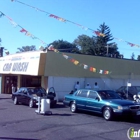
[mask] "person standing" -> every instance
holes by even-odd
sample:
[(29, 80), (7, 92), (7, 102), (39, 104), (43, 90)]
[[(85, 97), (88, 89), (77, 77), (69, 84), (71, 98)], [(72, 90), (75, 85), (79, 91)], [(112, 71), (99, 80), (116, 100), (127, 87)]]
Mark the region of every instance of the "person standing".
[(80, 89), (80, 85), (78, 80), (74, 88), (75, 91)]
[(94, 90), (97, 90), (95, 91), (99, 90), (99, 87), (96, 81), (94, 85)]
[(12, 94), (15, 93), (16, 89), (15, 85), (13, 83), (12, 85)]
[(91, 89), (91, 87), (89, 83), (87, 83), (87, 86), (86, 84), (85, 89)]

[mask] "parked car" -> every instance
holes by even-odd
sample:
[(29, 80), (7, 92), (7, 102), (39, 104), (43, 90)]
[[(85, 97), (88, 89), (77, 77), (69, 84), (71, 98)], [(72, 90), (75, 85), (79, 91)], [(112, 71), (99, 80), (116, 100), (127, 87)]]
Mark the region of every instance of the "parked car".
[(100, 113), (102, 114), (105, 120), (111, 120), (116, 115), (136, 115), (134, 116), (140, 115), (140, 104), (137, 103), (133, 101), (122, 99), (115, 91), (111, 90), (99, 90), (97, 91), (85, 89), (81, 89), (76, 91), (72, 94), (65, 95), (64, 100), (64, 105), (69, 106), (70, 106), (70, 108), (71, 112), (75, 113), (78, 110), (83, 110)]
[(140, 92), (139, 92), (133, 96), (134, 101), (138, 102), (139, 104), (140, 102)]
[(35, 107), (38, 102), (38, 97), (44, 98), (46, 99), (50, 99), (50, 105), (52, 108), (55, 104), (56, 106), (57, 100), (55, 99), (56, 95), (54, 88), (52, 87), (49, 89), (48, 94), (45, 89), (41, 87), (22, 87), (14, 93), (12, 94), (12, 98), (14, 102), (15, 106), (16, 105), (20, 103), (29, 105), (30, 108)]
[(122, 98), (127, 99), (133, 100), (133, 97), (135, 94), (136, 96), (139, 91), (140, 93), (140, 86), (131, 86), (129, 87), (125, 86), (121, 86), (120, 88), (115, 91), (122, 97)]

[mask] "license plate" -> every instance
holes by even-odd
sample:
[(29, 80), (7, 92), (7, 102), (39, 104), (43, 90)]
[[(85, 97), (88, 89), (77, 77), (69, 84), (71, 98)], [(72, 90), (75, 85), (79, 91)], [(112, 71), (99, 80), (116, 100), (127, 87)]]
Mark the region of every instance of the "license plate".
[(137, 115), (140, 115), (140, 111), (137, 111)]

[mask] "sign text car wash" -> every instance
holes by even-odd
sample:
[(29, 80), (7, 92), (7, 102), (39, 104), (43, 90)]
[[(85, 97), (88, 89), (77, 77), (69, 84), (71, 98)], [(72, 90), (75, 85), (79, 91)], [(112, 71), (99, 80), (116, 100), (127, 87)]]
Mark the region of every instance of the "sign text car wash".
[(20, 72), (26, 72), (28, 67), (29, 62), (16, 62), (14, 63), (5, 63), (3, 67), (3, 71), (10, 71), (17, 72), (15, 71)]

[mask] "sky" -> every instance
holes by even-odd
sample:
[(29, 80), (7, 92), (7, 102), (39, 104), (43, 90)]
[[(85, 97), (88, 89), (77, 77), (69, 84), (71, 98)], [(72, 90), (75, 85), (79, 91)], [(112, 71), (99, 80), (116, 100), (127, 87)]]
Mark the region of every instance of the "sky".
[[(87, 35), (91, 37), (96, 34), (93, 32), (98, 29), (101, 24), (105, 23), (110, 29), (111, 33), (114, 38), (112, 42), (116, 42), (118, 47), (118, 51), (126, 58), (130, 59), (133, 52), (136, 60), (140, 52), (140, 33), (139, 35), (140, 27), (140, 20), (139, 16), (140, 10), (140, 0), (78, 0), (12, 0), (0, 0), (0, 10), (5, 16), (0, 16), (0, 37), (2, 41), (1, 45), (6, 49), (12, 54), (16, 53), (19, 50), (16, 48), (20, 48), (23, 46), (28, 46), (35, 45), (37, 50), (41, 46), (45, 47), (49, 44), (56, 40), (62, 40), (67, 41), (71, 43), (80, 35)], [(66, 22), (59, 21), (58, 19), (48, 16), (51, 14), (60, 17), (66, 20)], [(29, 33), (29, 36), (25, 35), (25, 32), (20, 32), (23, 27)], [(32, 39), (32, 35), (38, 38), (36, 39)], [(19, 26), (13, 26), (10, 21), (13, 23)], [(128, 42), (136, 45), (131, 46)], [(83, 26), (85, 28), (80, 28)], [(46, 44), (42, 43), (45, 42)]]

